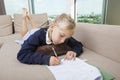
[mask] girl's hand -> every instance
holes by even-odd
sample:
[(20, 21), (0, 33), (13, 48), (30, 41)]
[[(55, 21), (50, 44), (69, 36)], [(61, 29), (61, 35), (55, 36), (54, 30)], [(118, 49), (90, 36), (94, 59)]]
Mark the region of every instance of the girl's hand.
[(76, 56), (76, 53), (72, 51), (68, 51), (65, 56), (64, 59), (65, 60), (73, 60), (71, 59), (75, 60)]
[(51, 66), (60, 64), (60, 59), (56, 57), (52, 56), (50, 58), (49, 65)]

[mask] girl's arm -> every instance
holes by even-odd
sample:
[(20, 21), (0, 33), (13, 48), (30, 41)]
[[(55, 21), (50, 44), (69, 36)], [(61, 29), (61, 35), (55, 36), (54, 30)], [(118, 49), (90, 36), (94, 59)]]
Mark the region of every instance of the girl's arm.
[(49, 55), (44, 55), (44, 54), (39, 52), (35, 52), (38, 46), (40, 46), (40, 44), (41, 44), (43, 40), (41, 40), (41, 35), (42, 37), (46, 34), (42, 34), (44, 33), (39, 31), (42, 31), (40, 30), (36, 32), (27, 39), (22, 46), (22, 47), (18, 53), (17, 58), (20, 62), (28, 64), (45, 64), (49, 65), (49, 60), (51, 56)]

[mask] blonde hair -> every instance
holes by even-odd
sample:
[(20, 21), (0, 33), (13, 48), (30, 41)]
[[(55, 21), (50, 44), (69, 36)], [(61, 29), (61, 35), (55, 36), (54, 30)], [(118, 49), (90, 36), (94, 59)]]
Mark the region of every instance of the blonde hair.
[(56, 18), (54, 22), (56, 25), (57, 26), (59, 27), (62, 26), (66, 27), (68, 29), (74, 29), (75, 27), (75, 22), (71, 17), (64, 13), (62, 14), (57, 17)]

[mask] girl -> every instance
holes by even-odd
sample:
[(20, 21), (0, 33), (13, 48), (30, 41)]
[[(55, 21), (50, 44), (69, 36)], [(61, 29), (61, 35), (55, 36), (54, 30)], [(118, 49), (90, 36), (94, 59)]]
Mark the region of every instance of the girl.
[(72, 49), (72, 50), (67, 52), (64, 58), (65, 60), (69, 60), (74, 59), (81, 54), (83, 50), (82, 49), (82, 44), (74, 39), (72, 36), (74, 32), (75, 27), (75, 23), (73, 19), (69, 16), (66, 14), (62, 14), (57, 17), (53, 23), (49, 25), (49, 28), (45, 28), (37, 29), (36, 30), (35, 25), (32, 20), (32, 19), (28, 13), (28, 12), (23, 11), (25, 12), (25, 15), (23, 17), (23, 23), (22, 34), (23, 38), (25, 37), (28, 30), (25, 22), (25, 19), (28, 18), (28, 21), (29, 19), (31, 25), (33, 26), (33, 30), (31, 35), (28, 35), (26, 39), (25, 39), (19, 52), (18, 53), (17, 58), (20, 62), (28, 64), (46, 64), (51, 66), (52, 65), (56, 65), (60, 64), (60, 59), (50, 55), (45, 55), (39, 52), (36, 52), (37, 47), (40, 46), (52, 44), (56, 45), (57, 44), (65, 43), (67, 40), (67, 45), (71, 47)]

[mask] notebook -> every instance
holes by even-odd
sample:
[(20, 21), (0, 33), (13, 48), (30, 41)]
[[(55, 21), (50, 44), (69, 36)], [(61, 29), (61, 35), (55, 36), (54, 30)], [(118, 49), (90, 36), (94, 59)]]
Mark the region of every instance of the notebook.
[(60, 65), (52, 66), (47, 66), (48, 68), (53, 74), (56, 79), (57, 80), (103, 80), (102, 76), (99, 70), (100, 69), (98, 69), (95, 67), (89, 64), (88, 64), (82, 60), (81, 60), (77, 58), (74, 60), (68, 60), (70, 61), (62, 59), (61, 62), (61, 64)]

